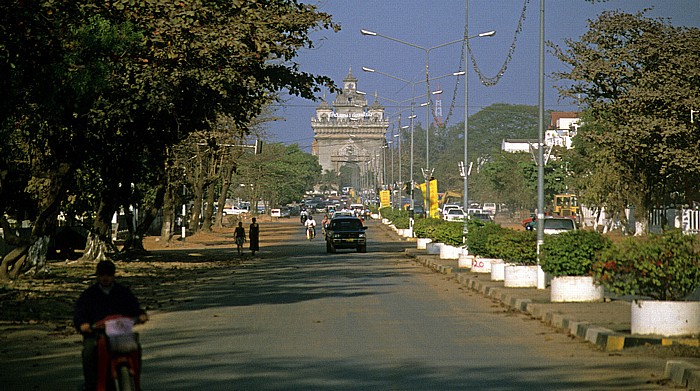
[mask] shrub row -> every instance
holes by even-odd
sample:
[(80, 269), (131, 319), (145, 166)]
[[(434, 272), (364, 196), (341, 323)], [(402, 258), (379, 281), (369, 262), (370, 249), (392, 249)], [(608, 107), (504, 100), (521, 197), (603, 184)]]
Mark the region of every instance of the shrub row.
[[(595, 280), (615, 294), (648, 297), (658, 300), (683, 300), (700, 287), (700, 240), (697, 235), (685, 235), (679, 230), (668, 230), (662, 234), (628, 238), (617, 244), (598, 232), (586, 230), (577, 230), (555, 235), (546, 235), (541, 248), (540, 265), (545, 272), (552, 276), (594, 276)], [(507, 229), (496, 224), (470, 220), (465, 242), (470, 253), (487, 258), (499, 258), (510, 263), (529, 265), (537, 265), (537, 247), (536, 232)], [(417, 237), (431, 238), (435, 241), (453, 245), (462, 245), (463, 222), (447, 222), (437, 219), (416, 220), (414, 231)]]

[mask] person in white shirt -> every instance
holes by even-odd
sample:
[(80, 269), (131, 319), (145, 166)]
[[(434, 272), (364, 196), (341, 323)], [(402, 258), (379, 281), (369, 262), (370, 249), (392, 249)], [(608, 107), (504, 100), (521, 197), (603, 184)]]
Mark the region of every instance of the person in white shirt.
[(310, 240), (311, 238), (315, 237), (315, 232), (316, 222), (313, 217), (314, 216), (308, 215), (307, 219), (304, 224), (307, 230), (307, 232), (310, 230), (309, 234), (306, 235), (308, 236)]

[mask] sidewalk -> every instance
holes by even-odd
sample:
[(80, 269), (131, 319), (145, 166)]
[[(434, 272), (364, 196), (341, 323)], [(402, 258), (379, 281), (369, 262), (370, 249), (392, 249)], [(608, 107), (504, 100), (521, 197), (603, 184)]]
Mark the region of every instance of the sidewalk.
[[(659, 337), (630, 335), (631, 302), (620, 300), (609, 300), (598, 303), (551, 303), (549, 289), (523, 288), (505, 288), (503, 282), (491, 281), (489, 273), (474, 273), (467, 269), (459, 269), (457, 260), (440, 259), (438, 255), (427, 255), (426, 250), (411, 248), (405, 250), (407, 256), (438, 273), (452, 275), (457, 283), (496, 300), (513, 309), (525, 313), (551, 326), (594, 344), (603, 350), (611, 352), (637, 346), (683, 344), (693, 346), (700, 346), (700, 339), (663, 338)], [(700, 357), (699, 359), (668, 360), (665, 369), (665, 376), (677, 384), (692, 390), (700, 390)], [(394, 234), (398, 240), (407, 240), (398, 235)]]

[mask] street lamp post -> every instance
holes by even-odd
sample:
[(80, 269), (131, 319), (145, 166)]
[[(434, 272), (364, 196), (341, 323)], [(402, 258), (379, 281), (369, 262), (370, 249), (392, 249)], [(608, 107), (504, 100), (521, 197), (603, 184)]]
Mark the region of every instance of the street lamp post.
[[(363, 66), (362, 70), (369, 73), (377, 73), (411, 85), (412, 90), (411, 107), (410, 125), (411, 133), (410, 171), (411, 190), (411, 210), (414, 210), (414, 200), (412, 195), (413, 191), (413, 178), (414, 142), (414, 120), (416, 116), (414, 113), (414, 108), (415, 98), (420, 98), (415, 96), (415, 85), (422, 82), (427, 82), (428, 85), (430, 81), (436, 80), (452, 76), (460, 76), (467, 73), (464, 71), (459, 71), (419, 81), (413, 81), (405, 79), (383, 72)], [(423, 106), (427, 106), (431, 100), (429, 95), (441, 93), (443, 91), (438, 91), (430, 92), (428, 86), (428, 94), (423, 95), (427, 97), (427, 103), (420, 104)], [(426, 133), (426, 159), (429, 155), (427, 142), (428, 142), (429, 133)], [(429, 197), (426, 197), (426, 201), (429, 205)], [(428, 193), (428, 187), (426, 187), (426, 193)], [(395, 103), (403, 103), (404, 101)]]
[[(401, 126), (399, 130), (399, 134), (393, 136), (398, 139), (398, 183), (400, 184), (399, 189), (403, 183), (402, 176), (402, 152), (401, 148), (402, 140), (401, 135), (402, 131), (410, 127), (406, 125), (407, 126)], [(401, 209), (403, 204), (402, 201), (403, 198), (401, 193), (399, 190), (399, 202)]]
[(428, 104), (426, 104), (426, 121), (425, 125), (426, 129), (426, 173), (428, 173), (426, 180), (426, 209), (429, 217), (430, 215), (430, 192), (429, 188), (430, 184), (430, 174), (429, 147), (430, 109), (429, 60), (430, 52), (433, 50), (454, 44), (464, 42), (472, 38), (483, 36), (491, 36), (495, 34), (495, 31), (478, 34), (472, 37), (464, 37), (460, 39), (447, 42), (431, 47), (426, 48), (403, 40), (388, 36), (369, 30), (361, 29), (360, 31), (362, 35), (371, 36), (377, 36), (408, 46), (421, 50), (425, 53), (425, 71), (426, 95), (428, 98)]
[[(465, 73), (464, 85), (464, 114), (463, 153), (464, 154), (463, 159), (464, 178), (463, 189), (463, 205), (464, 211), (467, 215), (465, 216), (463, 230), (464, 234), (468, 233), (468, 214), (469, 207), (468, 188), (468, 177), (470, 169), (470, 165), (468, 161), (468, 120), (469, 116), (468, 109), (468, 73)], [(474, 36), (468, 36), (464, 41), (464, 53), (468, 53), (468, 40), (472, 38), (481, 37), (490, 37), (495, 35), (496, 31), (488, 31), (490, 32), (481, 33)], [(467, 0), (466, 15), (465, 17), (466, 29), (468, 35), (468, 0)]]

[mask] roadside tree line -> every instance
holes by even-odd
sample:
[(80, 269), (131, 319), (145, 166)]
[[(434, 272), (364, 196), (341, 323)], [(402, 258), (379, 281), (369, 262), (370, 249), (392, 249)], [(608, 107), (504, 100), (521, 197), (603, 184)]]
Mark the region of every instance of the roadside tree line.
[[(80, 220), (91, 232), (85, 258), (98, 260), (114, 249), (109, 232), (112, 215), (121, 208), (127, 212), (132, 204), (147, 212), (138, 226), (130, 226), (125, 251), (142, 249), (142, 236), (159, 211), (177, 198), (186, 174), (195, 187), (212, 187), (216, 176), (222, 184), (242, 157), (241, 149), (218, 154), (209, 152), (227, 150), (221, 145), (242, 143), (265, 106), (274, 101), (278, 91), (284, 90), (311, 100), (321, 87), (336, 88), (328, 77), (301, 72), (294, 60), (299, 49), (314, 46), (309, 34), (314, 30), (339, 30), (329, 15), (310, 5), (288, 0), (235, 2), (216, 0), (173, 2), (164, 0), (58, 1), (29, 2), (13, 0), (0, 3), (0, 86), (4, 95), (0, 105), (0, 218), (6, 240), (16, 246), (1, 262), (0, 280), (15, 277), (24, 271), (44, 269), (46, 248), (60, 212), (68, 220)], [(31, 236), (25, 239), (14, 236), (7, 218), (31, 221)], [(217, 159), (221, 163), (210, 172), (186, 170), (183, 174), (183, 159), (191, 159), (204, 171), (204, 160)], [(197, 149), (202, 143), (211, 149), (208, 153)], [(166, 221), (173, 212), (165, 207)]]

